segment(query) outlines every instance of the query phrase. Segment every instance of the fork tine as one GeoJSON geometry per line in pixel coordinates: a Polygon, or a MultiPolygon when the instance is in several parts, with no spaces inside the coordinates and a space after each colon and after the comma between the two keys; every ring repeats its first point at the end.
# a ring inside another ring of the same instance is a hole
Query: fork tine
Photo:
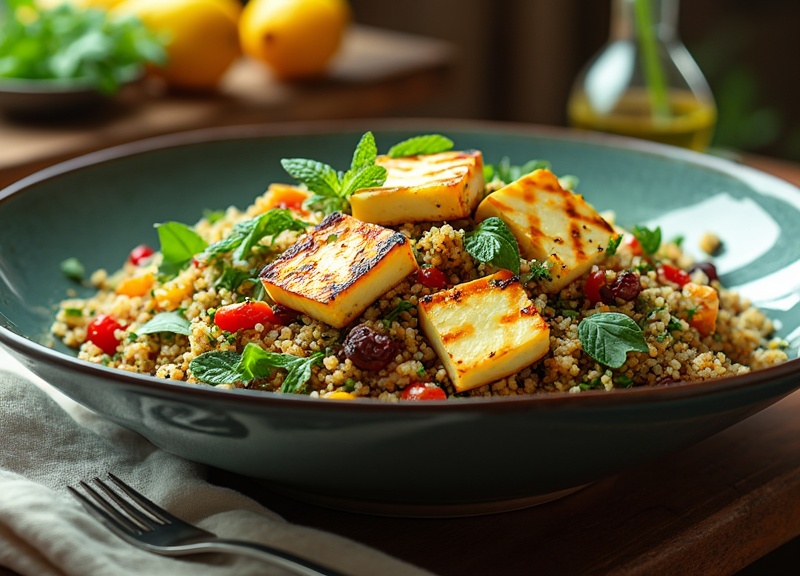
{"type": "Polygon", "coordinates": [[[142,528],[134,523],[129,519],[121,514],[107,503],[102,497],[87,484],[81,480],[82,487],[90,494],[95,501],[89,498],[79,491],[71,486],[66,486],[70,492],[84,507],[88,511],[98,519],[106,523],[110,526],[129,534],[141,534],[142,528]]]}
{"type": "Polygon", "coordinates": [[[157,526],[166,523],[159,518],[148,514],[146,509],[140,509],[135,506],[124,498],[99,478],[95,476],[91,481],[104,492],[117,506],[122,511],[136,524],[142,527],[144,531],[154,530],[157,526]]]}
{"type": "Polygon", "coordinates": [[[118,488],[145,511],[153,516],[157,520],[163,524],[182,523],[182,521],[172,515],[164,509],[156,504],[139,492],[127,484],[111,472],[107,472],[108,477],[114,484],[118,488]]]}

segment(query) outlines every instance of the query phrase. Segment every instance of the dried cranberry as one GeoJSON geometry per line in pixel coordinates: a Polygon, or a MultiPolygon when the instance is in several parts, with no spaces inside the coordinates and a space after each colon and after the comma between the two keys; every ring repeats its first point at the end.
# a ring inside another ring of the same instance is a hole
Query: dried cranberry
{"type": "Polygon", "coordinates": [[[708,278],[709,282],[719,279],[717,271],[715,266],[710,262],[700,262],[694,264],[689,270],[689,274],[692,274],[694,271],[699,270],[703,271],[708,278]]]}
{"type": "Polygon", "coordinates": [[[615,280],[610,287],[610,289],[614,297],[627,301],[631,301],[636,299],[642,290],[639,275],[629,271],[623,271],[617,275],[615,280]]]}
{"type": "Polygon", "coordinates": [[[272,312],[278,320],[279,324],[286,326],[296,321],[301,314],[295,310],[280,304],[274,304],[272,307],[272,312]]]}
{"type": "Polygon", "coordinates": [[[344,351],[347,357],[358,367],[365,370],[376,371],[381,370],[393,360],[400,348],[399,344],[389,336],[379,332],[367,325],[363,324],[356,327],[349,333],[344,342],[344,351]]]}

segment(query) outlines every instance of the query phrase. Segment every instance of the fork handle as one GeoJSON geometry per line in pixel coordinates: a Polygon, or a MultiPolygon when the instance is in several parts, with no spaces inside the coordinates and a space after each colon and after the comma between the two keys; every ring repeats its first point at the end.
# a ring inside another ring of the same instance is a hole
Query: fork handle
{"type": "MultiPolygon", "coordinates": [[[[274,564],[279,565],[301,576],[346,576],[342,573],[282,550],[254,542],[221,538],[209,541],[181,545],[179,549],[175,549],[176,553],[222,552],[243,555],[269,561],[274,564]]],[[[166,550],[160,553],[168,553],[166,550]]]]}

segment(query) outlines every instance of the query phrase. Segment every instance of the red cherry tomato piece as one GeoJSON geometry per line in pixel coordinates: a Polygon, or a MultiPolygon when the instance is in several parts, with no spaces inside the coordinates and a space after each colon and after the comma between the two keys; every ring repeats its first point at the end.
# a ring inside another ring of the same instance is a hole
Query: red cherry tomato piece
{"type": "Polygon", "coordinates": [[[589,274],[584,285],[584,293],[591,303],[593,305],[603,300],[602,296],[600,292],[601,288],[605,287],[605,272],[602,270],[596,270],[589,274]]]}
{"type": "Polygon", "coordinates": [[[218,309],[214,315],[214,323],[221,329],[230,332],[235,332],[241,329],[252,329],[258,324],[266,325],[269,324],[282,324],[279,317],[274,313],[272,309],[266,302],[260,301],[247,301],[224,306],[218,309]]]}
{"type": "Polygon", "coordinates": [[[625,235],[623,242],[623,246],[627,248],[634,256],[640,256],[644,253],[641,245],[639,241],[635,236],[631,235],[625,235]]]}
{"type": "Polygon", "coordinates": [[[447,397],[445,391],[439,387],[434,385],[427,385],[423,383],[418,383],[412,384],[403,389],[400,396],[401,400],[423,401],[432,400],[445,400],[447,397]]]}
{"type": "Polygon", "coordinates": [[[691,281],[690,275],[685,271],[679,268],[666,264],[664,264],[659,267],[659,275],[665,280],[676,284],[682,287],[691,281]]]}
{"type": "Polygon", "coordinates": [[[115,330],[122,329],[122,325],[112,317],[107,315],[99,315],[87,326],[87,340],[91,342],[103,350],[103,352],[109,355],[113,355],[116,351],[119,341],[115,335],[115,330]]]}
{"type": "Polygon", "coordinates": [[[448,279],[444,272],[434,267],[420,267],[417,272],[417,282],[429,288],[440,289],[446,287],[448,279]]]}
{"type": "Polygon", "coordinates": [[[151,257],[154,253],[153,249],[146,245],[142,244],[142,245],[137,246],[131,250],[129,257],[130,262],[135,265],[139,265],[143,263],[151,257]]]}

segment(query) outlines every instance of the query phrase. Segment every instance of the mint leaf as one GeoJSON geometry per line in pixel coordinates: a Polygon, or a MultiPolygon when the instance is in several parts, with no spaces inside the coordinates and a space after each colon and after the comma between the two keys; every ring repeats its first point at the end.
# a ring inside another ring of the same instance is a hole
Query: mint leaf
{"type": "Polygon", "coordinates": [[[499,268],[505,268],[518,275],[520,271],[520,254],[518,245],[515,238],[504,221],[498,217],[493,216],[485,220],[475,229],[464,236],[464,249],[478,261],[484,263],[489,263],[499,268]]]}
{"type": "Polygon", "coordinates": [[[454,145],[452,140],[444,136],[437,134],[414,136],[395,145],[388,150],[388,156],[394,158],[440,153],[451,150],[454,145]]]}
{"type": "Polygon", "coordinates": [[[205,257],[214,257],[234,250],[233,256],[237,261],[246,259],[253,247],[257,245],[263,238],[272,236],[273,240],[277,235],[286,230],[305,231],[309,224],[294,218],[290,210],[277,208],[268,211],[252,219],[235,224],[227,237],[209,246],[202,252],[205,257]]]}
{"type": "Polygon", "coordinates": [[[660,227],[657,226],[654,230],[651,230],[646,227],[640,226],[634,226],[631,232],[636,237],[645,253],[651,255],[656,253],[660,247],[662,240],[662,233],[660,227]]]}
{"type": "Polygon", "coordinates": [[[316,352],[307,358],[267,351],[252,342],[246,345],[242,353],[212,351],[199,355],[190,362],[190,368],[194,376],[200,381],[212,384],[228,384],[238,382],[247,384],[256,379],[269,377],[273,369],[285,369],[287,373],[280,390],[285,393],[297,393],[311,377],[313,365],[320,365],[324,356],[323,352],[316,352]]]}
{"type": "Polygon", "coordinates": [[[377,147],[372,132],[367,132],[362,137],[354,153],[350,168],[341,178],[341,185],[340,196],[347,199],[351,194],[360,189],[380,186],[385,182],[387,173],[384,167],[375,165],[377,157],[377,147]]]}
{"type": "Polygon", "coordinates": [[[181,313],[174,311],[172,312],[164,312],[157,314],[137,330],[137,334],[168,333],[180,334],[188,336],[191,331],[191,324],[181,313]]]}
{"type": "Polygon", "coordinates": [[[166,275],[174,275],[190,262],[195,255],[204,251],[208,244],[190,227],[184,224],[176,222],[167,222],[155,225],[160,241],[160,250],[162,254],[162,261],[159,272],[166,275]]]}
{"type": "Polygon", "coordinates": [[[323,196],[340,196],[341,186],[337,172],[330,166],[324,163],[313,160],[299,158],[281,159],[281,164],[288,174],[296,180],[304,185],[311,191],[323,196]]]}
{"type": "Polygon", "coordinates": [[[649,352],[649,349],[641,329],[631,318],[624,314],[612,312],[594,314],[584,319],[578,324],[578,336],[584,351],[597,362],[614,369],[621,367],[625,362],[629,351],[649,352]]]}

